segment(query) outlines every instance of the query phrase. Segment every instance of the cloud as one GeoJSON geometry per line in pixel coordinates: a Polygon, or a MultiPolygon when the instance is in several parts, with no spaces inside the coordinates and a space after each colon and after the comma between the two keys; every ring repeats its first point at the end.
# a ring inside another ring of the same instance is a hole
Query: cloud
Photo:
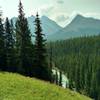
{"type": "Polygon", "coordinates": [[[40,15],[44,15],[57,22],[59,25],[64,26],[65,26],[67,22],[67,24],[70,23],[73,19],[73,17],[74,19],[77,14],[80,14],[87,17],[92,17],[100,19],[100,13],[92,12],[93,13],[89,12],[84,12],[76,11],[76,10],[71,13],[67,13],[67,12],[62,10],[61,7],[60,7],[56,5],[57,6],[53,5],[48,5],[50,6],[46,5],[43,5],[43,6],[39,8],[39,11],[40,15]]]}
{"type": "Polygon", "coordinates": [[[39,9],[39,12],[42,17],[44,15],[57,22],[59,25],[64,26],[64,25],[66,22],[68,18],[68,14],[67,13],[60,10],[58,6],[51,5],[47,6],[49,5],[45,5],[43,6],[39,9]]]}
{"type": "Polygon", "coordinates": [[[55,7],[52,5],[47,6],[49,5],[43,5],[39,10],[40,14],[43,15],[51,16],[55,10],[55,7]]]}
{"type": "Polygon", "coordinates": [[[54,19],[59,25],[63,27],[66,26],[67,22],[69,18],[68,13],[62,12],[60,12],[54,16],[54,19]]]}
{"type": "Polygon", "coordinates": [[[56,21],[59,22],[63,22],[67,20],[69,18],[63,14],[61,15],[56,16],[56,21]]]}
{"type": "Polygon", "coordinates": [[[63,4],[65,2],[62,0],[57,0],[58,5],[59,4],[63,4]]]}

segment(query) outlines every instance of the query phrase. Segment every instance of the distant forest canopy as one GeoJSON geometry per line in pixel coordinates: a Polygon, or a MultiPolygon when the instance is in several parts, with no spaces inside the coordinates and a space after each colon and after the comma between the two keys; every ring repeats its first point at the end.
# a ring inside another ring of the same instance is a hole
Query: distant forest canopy
{"type": "Polygon", "coordinates": [[[50,52],[50,48],[52,48],[52,60],[56,67],[57,67],[63,71],[67,74],[67,76],[70,82],[68,83],[70,83],[69,87],[72,89],[76,89],[76,91],[78,91],[83,94],[85,94],[93,98],[95,98],[95,100],[100,100],[100,34],[99,36],[83,37],[72,39],[65,40],[61,41],[52,42],[48,43],[48,52],[50,52]]]}

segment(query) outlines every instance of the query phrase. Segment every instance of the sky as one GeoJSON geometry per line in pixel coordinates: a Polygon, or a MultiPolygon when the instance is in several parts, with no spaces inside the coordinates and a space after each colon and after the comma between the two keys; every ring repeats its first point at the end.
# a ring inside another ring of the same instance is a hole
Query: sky
{"type": "MultiPolygon", "coordinates": [[[[82,14],[83,16],[99,18],[100,20],[100,0],[21,0],[23,4],[24,8],[24,13],[25,11],[26,16],[36,15],[37,10],[41,16],[44,15],[57,22],[59,25],[64,26],[66,22],[66,20],[73,16],[75,16],[77,14],[82,14]]],[[[3,12],[3,17],[8,17],[10,18],[18,16],[18,8],[19,0],[0,0],[0,7],[2,8],[0,8],[3,12]]]]}

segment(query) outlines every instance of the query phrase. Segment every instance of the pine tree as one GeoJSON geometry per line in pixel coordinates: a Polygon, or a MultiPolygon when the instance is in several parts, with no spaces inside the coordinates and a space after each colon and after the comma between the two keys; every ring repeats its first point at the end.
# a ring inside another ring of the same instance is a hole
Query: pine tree
{"type": "Polygon", "coordinates": [[[3,70],[3,72],[6,68],[6,62],[4,61],[6,61],[5,57],[6,59],[5,54],[5,35],[3,23],[2,17],[2,13],[0,11],[0,70],[3,70]]]}
{"type": "Polygon", "coordinates": [[[14,48],[15,42],[13,34],[13,31],[10,23],[8,18],[6,18],[5,27],[5,47],[6,53],[5,51],[6,57],[6,70],[8,71],[15,72],[16,71],[15,64],[15,56],[14,58],[15,53],[15,49],[14,48]]]}
{"type": "Polygon", "coordinates": [[[41,24],[38,13],[36,16],[35,23],[35,38],[34,53],[34,76],[41,79],[48,81],[51,81],[51,71],[49,70],[51,70],[48,66],[47,61],[46,46],[46,40],[44,38],[44,34],[42,32],[41,24]]]}
{"type": "Polygon", "coordinates": [[[16,42],[17,54],[18,72],[22,74],[32,76],[33,70],[32,71],[33,64],[32,66],[33,62],[32,63],[33,56],[32,56],[33,54],[33,50],[32,52],[33,47],[31,39],[31,34],[28,26],[28,22],[26,18],[25,17],[24,10],[23,12],[23,7],[21,2],[20,0],[19,7],[19,14],[16,24],[16,42]]]}

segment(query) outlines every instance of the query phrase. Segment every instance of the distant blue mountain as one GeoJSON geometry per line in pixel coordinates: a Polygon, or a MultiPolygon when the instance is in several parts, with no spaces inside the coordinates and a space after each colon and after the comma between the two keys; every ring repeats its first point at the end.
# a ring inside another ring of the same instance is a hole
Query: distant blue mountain
{"type": "MultiPolygon", "coordinates": [[[[63,28],[60,26],[54,21],[45,16],[43,16],[39,19],[41,19],[41,23],[43,24],[41,24],[43,31],[43,32],[46,36],[47,40],[50,41],[62,40],[72,38],[84,36],[89,36],[96,35],[100,34],[100,20],[92,18],[86,17],[81,16],[83,15],[77,15],[67,26],[63,28]]],[[[34,36],[35,27],[34,23],[35,19],[35,16],[31,16],[26,19],[28,19],[29,27],[31,31],[31,32],[34,36]]],[[[14,23],[15,25],[15,23],[17,19],[18,18],[14,17],[12,19],[14,23]]]]}
{"type": "Polygon", "coordinates": [[[78,15],[69,23],[71,24],[69,24],[64,28],[54,34],[50,35],[48,38],[49,42],[51,39],[52,41],[66,39],[78,37],[85,36],[89,36],[96,35],[100,34],[100,20],[92,18],[84,17],[80,15],[78,15]]]}
{"type": "MultiPolygon", "coordinates": [[[[40,19],[42,24],[41,24],[43,31],[43,32],[46,36],[51,35],[62,29],[63,28],[58,25],[58,24],[47,17],[46,16],[42,16],[40,19]]],[[[34,26],[35,22],[34,24],[35,18],[35,16],[31,15],[33,16],[28,17],[27,20],[28,18],[29,27],[30,29],[32,34],[34,34],[35,28],[35,24],[34,26]]],[[[15,17],[12,18],[14,25],[15,25],[17,18],[15,17]]]]}

